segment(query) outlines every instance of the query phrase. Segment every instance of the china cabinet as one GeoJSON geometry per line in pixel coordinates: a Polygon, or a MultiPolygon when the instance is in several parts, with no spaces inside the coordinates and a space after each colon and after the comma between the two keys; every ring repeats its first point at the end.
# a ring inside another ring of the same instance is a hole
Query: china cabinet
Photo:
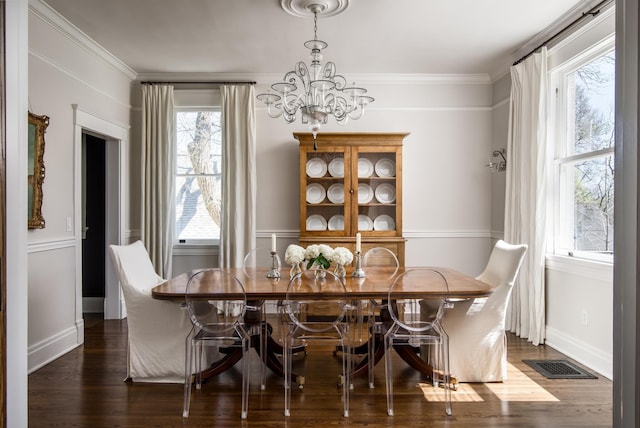
{"type": "Polygon", "coordinates": [[[398,257],[400,263],[404,266],[404,255],[405,239],[402,232],[402,152],[403,140],[409,133],[321,133],[317,135],[317,150],[314,150],[314,139],[311,133],[293,133],[300,144],[299,158],[300,166],[300,246],[323,243],[334,247],[343,246],[355,251],[356,232],[361,234],[362,252],[372,247],[382,246],[391,249],[398,257]]]}

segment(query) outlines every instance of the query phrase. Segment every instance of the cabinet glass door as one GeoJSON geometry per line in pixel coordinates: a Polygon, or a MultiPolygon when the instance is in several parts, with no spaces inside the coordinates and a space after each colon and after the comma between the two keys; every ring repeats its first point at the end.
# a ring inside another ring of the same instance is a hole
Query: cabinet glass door
{"type": "Polygon", "coordinates": [[[396,152],[383,151],[363,151],[357,153],[357,182],[355,186],[357,190],[357,231],[366,235],[395,236],[397,228],[397,205],[399,196],[397,187],[396,152]]]}
{"type": "Polygon", "coordinates": [[[303,212],[301,218],[301,231],[331,236],[343,236],[348,232],[349,216],[348,210],[344,209],[351,203],[347,177],[351,176],[348,169],[349,161],[344,150],[328,150],[324,151],[304,150],[301,157],[301,172],[305,178],[301,182],[302,186],[301,193],[303,212]]]}

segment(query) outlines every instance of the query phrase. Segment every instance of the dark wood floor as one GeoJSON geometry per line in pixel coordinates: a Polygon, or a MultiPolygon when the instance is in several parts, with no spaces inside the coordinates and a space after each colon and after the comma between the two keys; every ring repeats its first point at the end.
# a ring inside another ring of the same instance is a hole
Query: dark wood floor
{"type": "Polygon", "coordinates": [[[240,421],[238,372],[233,370],[207,382],[200,393],[193,394],[190,418],[182,419],[183,386],[179,384],[124,383],[125,371],[127,321],[110,320],[104,321],[88,317],[86,321],[85,344],[35,372],[29,376],[29,427],[224,427],[252,426],[261,427],[328,427],[332,426],[375,427],[463,426],[468,427],[605,427],[612,426],[612,383],[604,378],[581,380],[547,379],[523,363],[522,359],[553,359],[566,357],[546,346],[535,347],[513,335],[509,335],[509,360],[514,368],[508,381],[503,384],[464,384],[454,393],[453,416],[445,416],[443,403],[433,401],[434,391],[398,358],[395,365],[395,417],[387,417],[384,381],[384,363],[376,367],[377,387],[372,390],[367,387],[365,378],[358,378],[352,396],[350,418],[343,418],[340,393],[336,386],[336,377],[340,369],[339,361],[328,348],[311,349],[307,357],[296,360],[297,371],[304,371],[307,380],[304,390],[293,390],[291,417],[283,417],[283,379],[269,375],[267,391],[260,391],[258,381],[258,358],[253,352],[251,388],[248,420],[240,421]]]}

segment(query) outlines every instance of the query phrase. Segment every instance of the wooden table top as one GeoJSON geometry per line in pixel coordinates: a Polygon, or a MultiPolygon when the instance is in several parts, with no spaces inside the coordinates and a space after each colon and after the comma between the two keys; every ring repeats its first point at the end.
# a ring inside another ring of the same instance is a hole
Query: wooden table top
{"type": "MultiPolygon", "coordinates": [[[[431,269],[435,269],[444,275],[448,284],[448,292],[444,292],[441,286],[431,286],[425,282],[415,283],[405,283],[395,295],[399,298],[472,298],[489,296],[492,292],[491,287],[487,284],[472,277],[449,268],[433,267],[427,267],[431,269]]],[[[244,270],[240,268],[224,269],[233,274],[243,283],[247,300],[280,300],[286,298],[286,293],[289,282],[289,269],[281,269],[281,278],[276,279],[266,278],[267,268],[251,268],[244,270]]],[[[345,279],[345,284],[350,297],[358,300],[387,298],[389,289],[397,276],[412,268],[401,268],[393,275],[395,268],[367,268],[365,278],[354,278],[348,273],[345,279]]],[[[152,297],[156,299],[180,301],[184,300],[186,287],[190,277],[199,270],[195,270],[181,274],[157,286],[152,289],[152,297]]],[[[213,292],[211,287],[205,280],[195,286],[191,285],[191,298],[201,298],[221,297],[213,292]]],[[[318,299],[322,299],[323,295],[318,295],[318,299]]]]}

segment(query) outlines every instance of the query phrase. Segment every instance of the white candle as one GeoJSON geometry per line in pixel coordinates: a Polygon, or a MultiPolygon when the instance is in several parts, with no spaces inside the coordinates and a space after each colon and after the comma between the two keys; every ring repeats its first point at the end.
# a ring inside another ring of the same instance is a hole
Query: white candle
{"type": "Polygon", "coordinates": [[[356,252],[361,252],[361,235],[362,234],[358,233],[356,235],[356,252]]]}
{"type": "Polygon", "coordinates": [[[272,252],[276,252],[276,235],[277,234],[273,233],[271,239],[271,250],[272,252]]]}

